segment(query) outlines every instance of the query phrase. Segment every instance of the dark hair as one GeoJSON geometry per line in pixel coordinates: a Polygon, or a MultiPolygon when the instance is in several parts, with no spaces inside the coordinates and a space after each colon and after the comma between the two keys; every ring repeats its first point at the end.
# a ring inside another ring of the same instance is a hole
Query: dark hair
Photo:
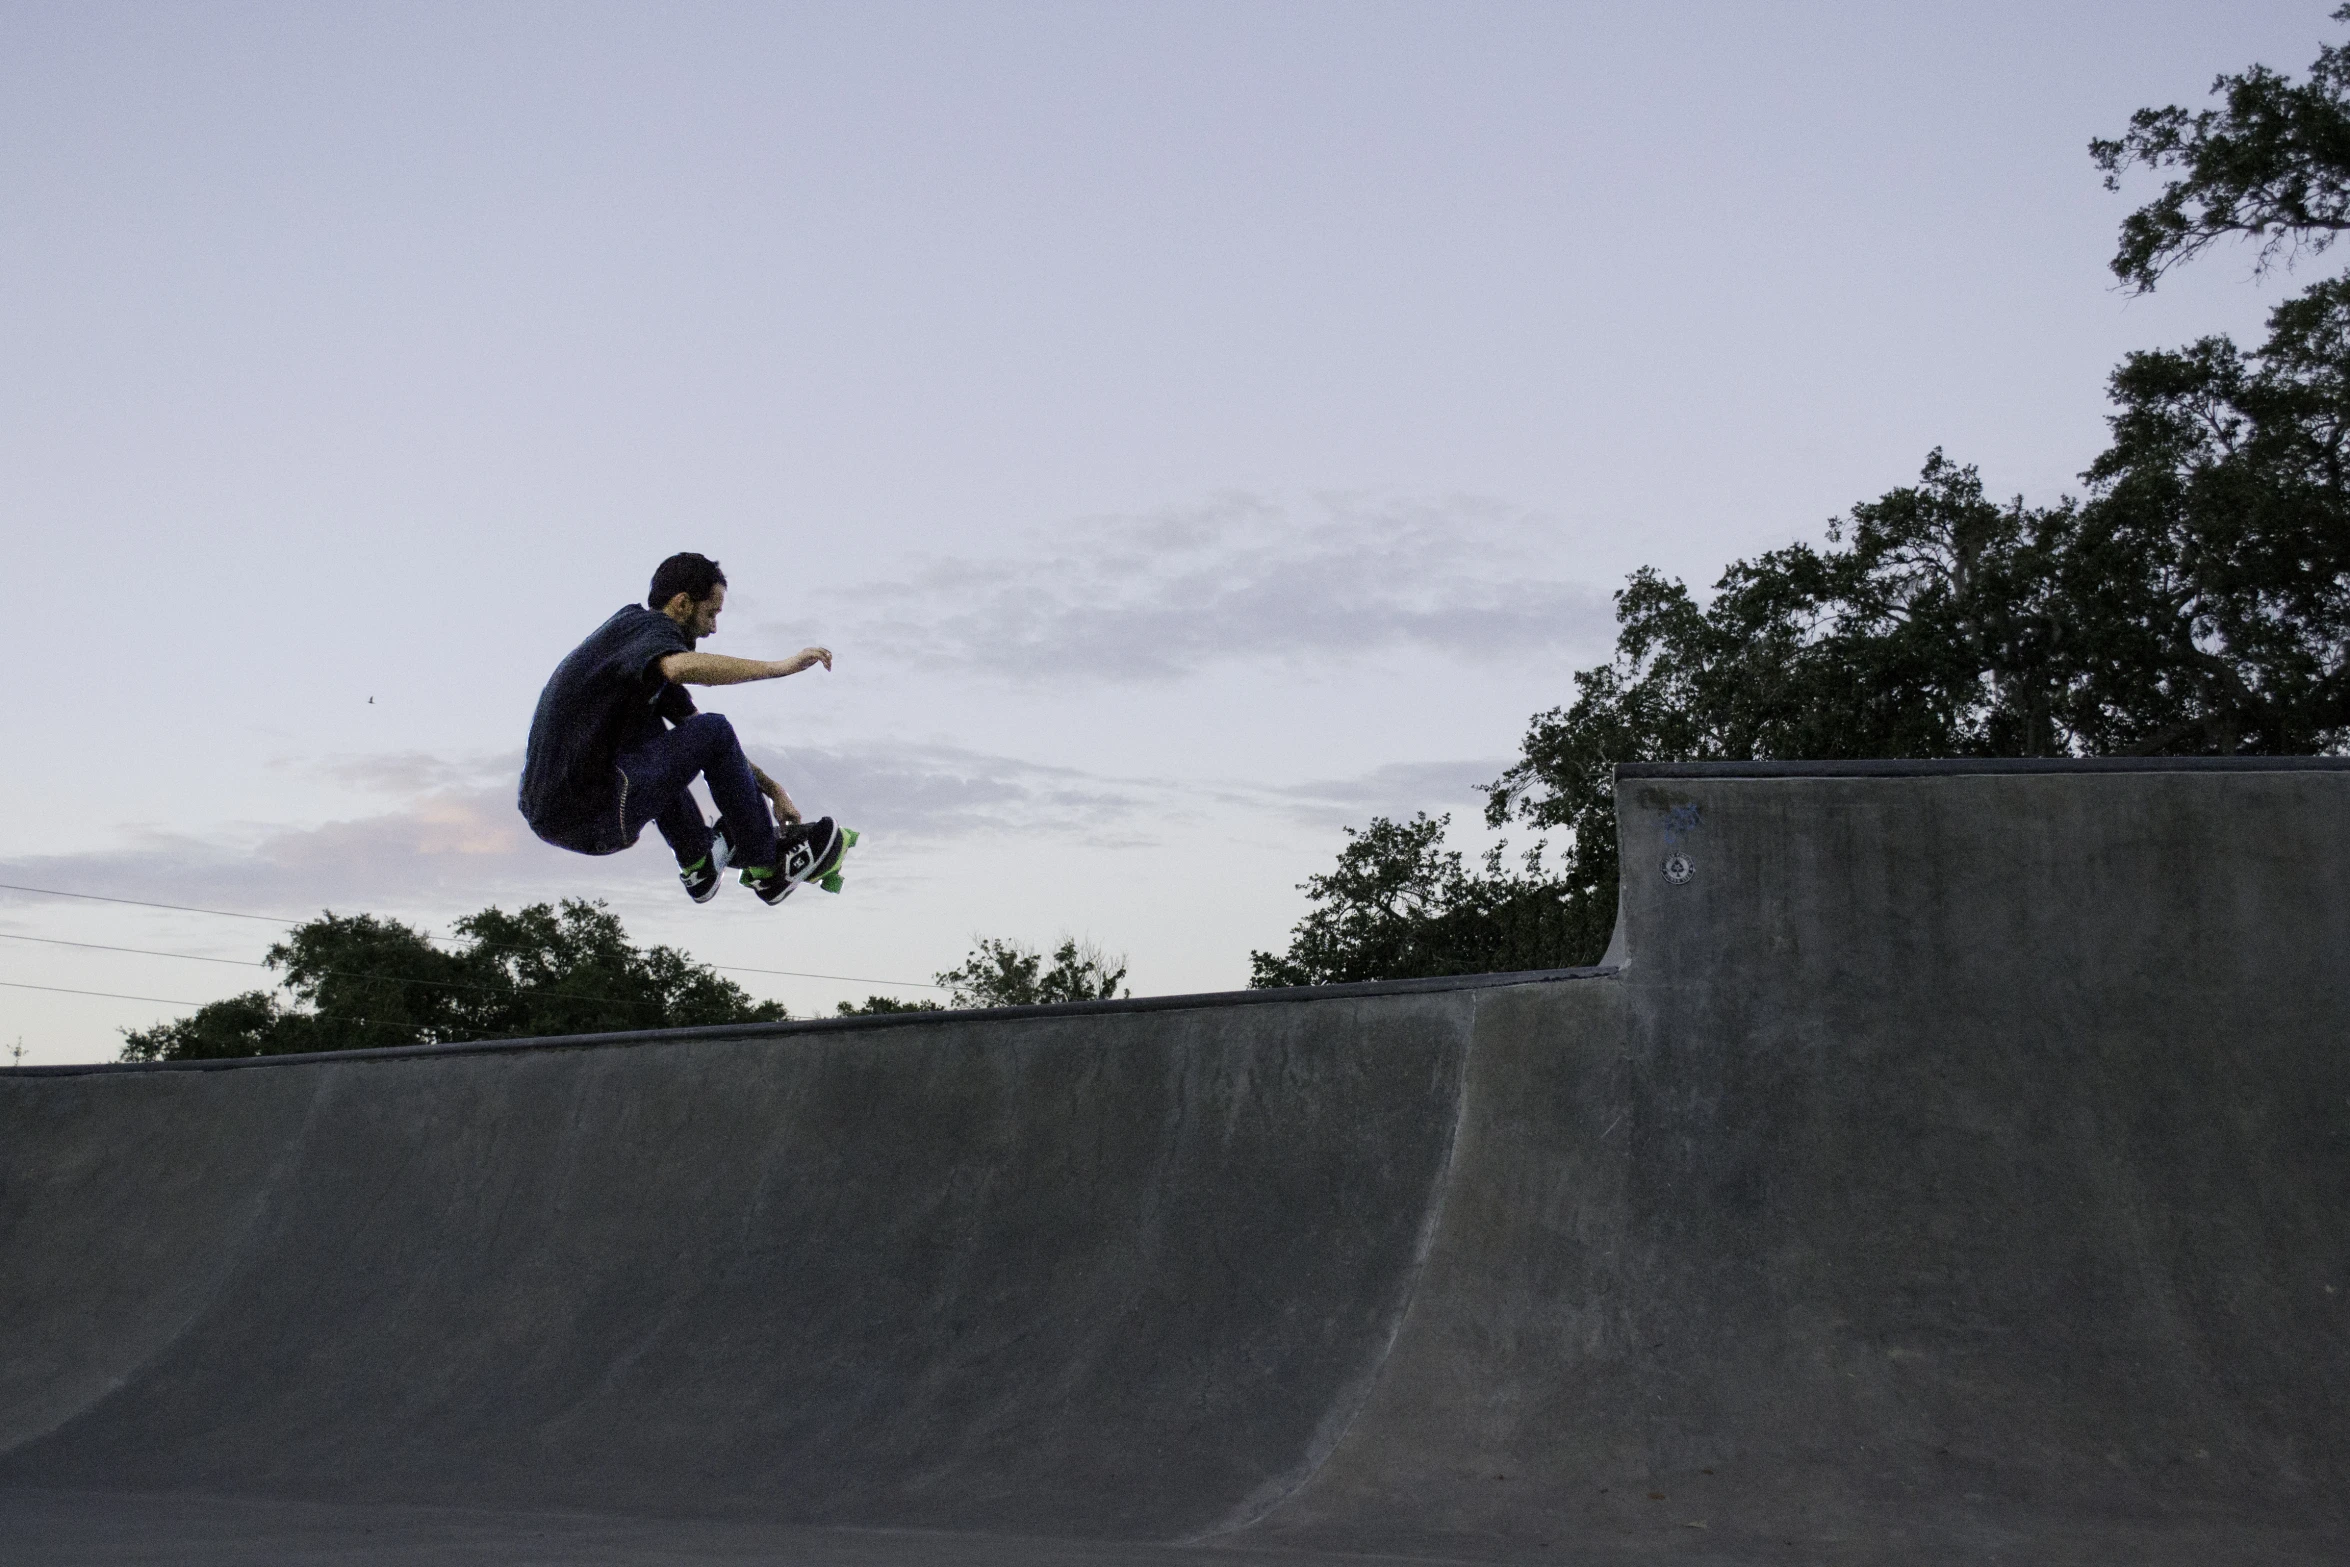
{"type": "Polygon", "coordinates": [[[646,602],[649,609],[660,610],[678,593],[683,592],[696,604],[708,599],[716,587],[726,584],[727,579],[717,562],[697,553],[681,552],[664,559],[653,574],[646,602]]]}

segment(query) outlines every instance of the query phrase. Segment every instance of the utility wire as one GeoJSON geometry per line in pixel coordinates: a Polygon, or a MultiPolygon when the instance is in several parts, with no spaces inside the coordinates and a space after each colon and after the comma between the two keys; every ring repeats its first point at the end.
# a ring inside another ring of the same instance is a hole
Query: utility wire
{"type": "Polygon", "coordinates": [[[4,932],[0,932],[0,939],[29,942],[87,950],[129,954],[250,967],[268,967],[260,960],[242,960],[64,940],[4,932]]]}
{"type": "Polygon", "coordinates": [[[0,985],[8,988],[136,1001],[187,1007],[201,1007],[207,1003],[168,998],[164,998],[14,982],[0,981],[0,985]]]}
{"type": "MultiPolygon", "coordinates": [[[[211,1003],[72,988],[37,985],[20,982],[0,981],[1,987],[199,1008],[211,1003]]],[[[367,1027],[392,1028],[415,1031],[424,1025],[396,1020],[379,1020],[339,1013],[318,1012],[291,1014],[323,1022],[367,1027]]],[[[510,1036],[522,1039],[535,1036],[510,1036]]]]}
{"type": "Polygon", "coordinates": [[[12,884],[0,883],[1,890],[108,903],[253,920],[288,926],[300,923],[294,920],[262,915],[121,898],[12,884]]]}
{"type": "MultiPolygon", "coordinates": [[[[304,922],[288,918],[139,900],[5,883],[0,883],[0,891],[7,891],[258,921],[291,928],[304,922]]],[[[950,989],[937,983],[783,970],[735,965],[706,963],[701,966],[723,971],[905,988],[950,989]]],[[[184,957],[188,955],[153,952],[127,948],[100,948],[155,956],[184,957]]],[[[490,950],[531,950],[506,944],[476,943],[490,950]]],[[[427,935],[428,940],[455,945],[456,938],[427,935]]],[[[236,962],[241,960],[197,959],[201,961],[236,962]]],[[[60,945],[96,945],[56,942],[60,945]]],[[[18,938],[38,941],[47,938],[18,938]]]]}
{"type": "MultiPolygon", "coordinates": [[[[271,967],[266,962],[239,960],[70,941],[0,932],[0,939],[31,942],[83,949],[251,967],[271,967]]],[[[335,969],[322,969],[315,971],[324,976],[419,987],[503,995],[516,993],[508,988],[335,969]]],[[[529,988],[528,996],[575,1000],[602,1005],[614,1004],[665,1010],[665,1003],[651,1000],[589,995],[581,993],[529,988]]]]}
{"type": "Polygon", "coordinates": [[[937,990],[951,989],[950,986],[935,983],[781,970],[735,965],[708,963],[703,966],[727,972],[808,978],[860,984],[878,985],[897,988],[927,988],[937,990]]]}
{"type": "MultiPolygon", "coordinates": [[[[0,987],[145,1002],[186,1007],[201,1007],[209,1003],[89,990],[0,981],[0,987]]],[[[417,1025],[391,1020],[375,1020],[343,1014],[314,1013],[301,1015],[324,1021],[362,1026],[414,1029],[417,1025]]]]}

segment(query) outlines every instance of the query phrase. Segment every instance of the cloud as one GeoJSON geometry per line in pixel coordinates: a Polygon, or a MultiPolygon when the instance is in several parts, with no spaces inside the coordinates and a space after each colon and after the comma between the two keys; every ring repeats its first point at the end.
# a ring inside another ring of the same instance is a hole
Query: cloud
{"type": "Polygon", "coordinates": [[[762,751],[763,764],[786,779],[810,809],[830,809],[829,802],[852,802],[856,822],[895,843],[937,842],[986,833],[1050,832],[1103,844],[1156,838],[1159,827],[1193,823],[1206,814],[1238,810],[1316,829],[1360,824],[1372,816],[1452,811],[1459,820],[1480,820],[1485,800],[1480,789],[1512,765],[1508,756],[1386,765],[1356,776],[1271,786],[1245,780],[1185,780],[1111,776],[944,746],[884,744],[850,750],[794,749],[782,766],[762,751]]]}
{"type": "Polygon", "coordinates": [[[322,763],[288,761],[280,765],[300,766],[341,785],[370,792],[405,797],[427,792],[468,787],[489,788],[503,781],[508,789],[523,767],[523,751],[518,747],[510,751],[447,757],[420,751],[393,752],[333,758],[322,763]]]}
{"type": "MultiPolygon", "coordinates": [[[[567,853],[537,841],[515,809],[513,779],[503,775],[492,782],[421,788],[383,811],[296,829],[243,825],[210,836],[132,828],[115,846],[85,852],[0,859],[0,883],[302,919],[320,910],[423,909],[453,912],[578,896],[605,896],[617,903],[675,897],[671,863],[650,827],[636,851],[598,859],[567,853]]],[[[882,744],[864,748],[794,749],[786,760],[757,745],[751,749],[815,809],[834,808],[874,838],[878,853],[989,833],[1045,830],[1100,841],[1129,841],[1163,811],[1172,786],[1114,778],[940,745],[882,744]]],[[[442,776],[405,755],[327,763],[337,776],[391,793],[401,779],[442,776]]]]}
{"type": "Polygon", "coordinates": [[[1012,559],[944,559],[902,579],[844,585],[833,597],[861,642],[912,665],[979,670],[1009,679],[1076,678],[1145,681],[1177,678],[1219,661],[1276,659],[1303,663],[1406,650],[1483,661],[1602,649],[1612,637],[1612,602],[1607,592],[1560,574],[1535,520],[1493,503],[1464,499],[1428,503],[1325,497],[1307,516],[1237,493],[1185,510],[1084,521],[1037,535],[1012,559]]]}
{"type": "Polygon", "coordinates": [[[1371,816],[1408,817],[1416,812],[1453,813],[1456,820],[1480,820],[1485,801],[1480,787],[1498,777],[1511,764],[1509,757],[1388,765],[1351,778],[1314,781],[1270,791],[1299,819],[1321,827],[1334,824],[1360,825],[1371,816]]]}
{"type": "Polygon", "coordinates": [[[1091,836],[1134,824],[1150,815],[1177,786],[1154,780],[1117,778],[946,745],[884,742],[855,747],[794,747],[783,753],[754,743],[748,748],[812,812],[854,810],[854,825],[895,842],[936,841],[980,833],[1040,830],[1091,836]]]}
{"type": "MultiPolygon", "coordinates": [[[[509,907],[576,896],[605,898],[621,909],[665,906],[677,899],[670,861],[650,828],[636,851],[602,859],[572,855],[537,841],[514,809],[512,781],[502,776],[490,783],[421,789],[381,811],[294,829],[247,824],[208,835],[135,829],[105,849],[0,860],[0,883],[271,916],[292,923],[327,908],[441,919],[496,903],[509,907]]],[[[1155,842],[1199,832],[1223,833],[1252,818],[1280,837],[1364,823],[1373,815],[1452,810],[1457,821],[1474,821],[1480,802],[1475,788],[1507,767],[1503,758],[1388,765],[1357,776],[1272,787],[1245,780],[1193,781],[1112,776],[945,745],[887,741],[870,745],[752,751],[812,809],[835,811],[870,836],[865,874],[914,872],[937,849],[978,838],[1042,834],[1109,847],[1155,842]]],[[[329,763],[342,774],[387,788],[412,767],[409,758],[392,756],[329,763]]],[[[41,901],[0,892],[0,923],[41,901]]]]}
{"type": "Polygon", "coordinates": [[[0,881],[51,889],[305,919],[323,907],[344,910],[407,906],[478,906],[491,900],[576,895],[594,880],[546,859],[557,854],[535,841],[514,810],[511,784],[486,788],[432,790],[389,811],[302,829],[228,828],[213,836],[132,828],[116,846],[71,854],[14,857],[0,862],[0,881]]]}

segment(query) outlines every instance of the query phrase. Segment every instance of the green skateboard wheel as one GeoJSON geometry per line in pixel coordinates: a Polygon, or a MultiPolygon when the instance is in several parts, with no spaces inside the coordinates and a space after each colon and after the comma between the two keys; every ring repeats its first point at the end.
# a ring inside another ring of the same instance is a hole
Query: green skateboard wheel
{"type": "Polygon", "coordinates": [[[841,874],[835,873],[824,877],[817,883],[825,892],[837,894],[842,890],[843,880],[841,874]]]}

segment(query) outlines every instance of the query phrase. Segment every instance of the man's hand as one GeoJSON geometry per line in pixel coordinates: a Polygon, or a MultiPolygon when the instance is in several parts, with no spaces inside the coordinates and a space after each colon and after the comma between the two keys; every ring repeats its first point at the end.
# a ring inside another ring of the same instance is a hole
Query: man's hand
{"type": "Polygon", "coordinates": [[[781,661],[777,668],[778,676],[800,672],[820,662],[830,672],[834,657],[829,649],[812,645],[789,659],[781,661]]]}
{"type": "Polygon", "coordinates": [[[752,770],[755,781],[761,792],[771,800],[779,828],[803,821],[802,814],[781,786],[754,764],[752,770]]]}

